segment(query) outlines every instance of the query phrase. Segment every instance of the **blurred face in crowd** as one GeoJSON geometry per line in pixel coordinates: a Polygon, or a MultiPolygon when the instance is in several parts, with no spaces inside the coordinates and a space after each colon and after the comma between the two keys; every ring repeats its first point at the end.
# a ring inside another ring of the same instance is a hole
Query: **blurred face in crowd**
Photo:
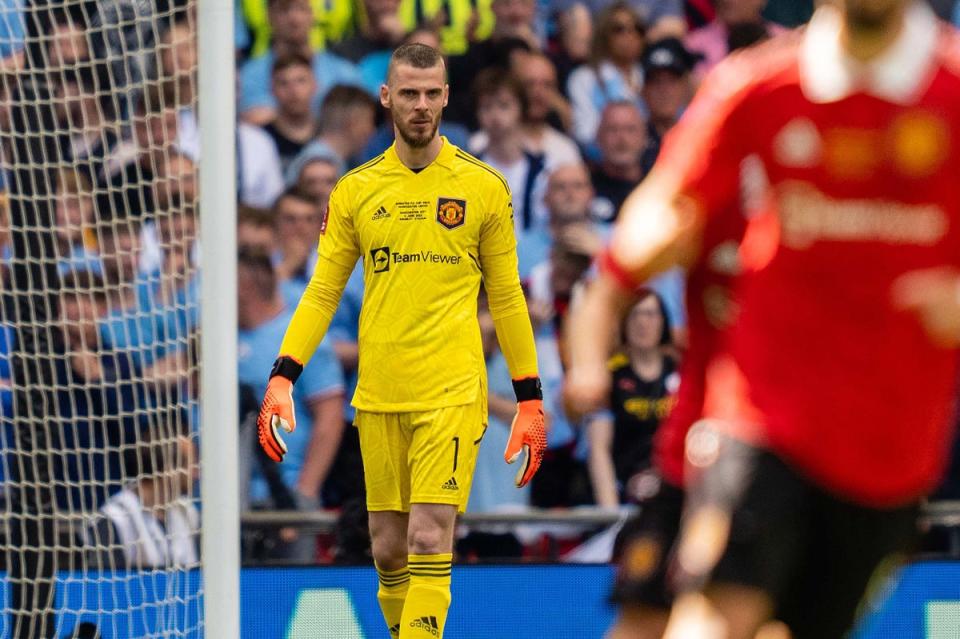
{"type": "Polygon", "coordinates": [[[632,64],[638,60],[642,53],[644,44],[643,27],[638,18],[631,12],[627,10],[621,10],[614,13],[606,26],[606,32],[609,39],[609,45],[608,49],[611,57],[615,62],[623,64],[632,64]]]}
{"type": "Polygon", "coordinates": [[[174,200],[187,204],[195,202],[197,198],[197,177],[196,164],[186,156],[178,153],[166,154],[163,163],[159,166],[154,187],[155,199],[159,210],[165,210],[172,206],[174,200]]]}
{"type": "Polygon", "coordinates": [[[372,22],[378,22],[386,17],[397,16],[400,5],[400,0],[365,0],[364,5],[367,15],[372,22]]]}
{"type": "Polygon", "coordinates": [[[296,65],[281,70],[273,74],[272,83],[272,91],[276,99],[280,114],[294,118],[304,118],[310,115],[313,98],[317,90],[317,82],[311,67],[296,65]]]}
{"type": "Polygon", "coordinates": [[[312,198],[321,210],[325,207],[338,178],[336,166],[327,161],[317,160],[307,164],[299,175],[298,186],[312,198]]]}
{"type": "Polygon", "coordinates": [[[847,23],[852,27],[867,30],[874,30],[881,29],[890,24],[891,20],[901,12],[908,3],[908,0],[840,0],[839,4],[846,14],[847,23]]]}
{"type": "Polygon", "coordinates": [[[545,121],[553,108],[554,101],[558,92],[556,71],[550,60],[543,55],[522,55],[515,66],[515,75],[520,79],[527,91],[528,103],[528,118],[531,122],[540,123],[545,121]]]}
{"type": "Polygon", "coordinates": [[[88,60],[90,56],[85,33],[81,25],[69,21],[53,25],[53,32],[47,45],[48,58],[51,68],[62,68],[74,66],[78,62],[88,60]]]}
{"type": "MultiPolygon", "coordinates": [[[[165,253],[175,252],[184,253],[188,251],[196,237],[196,230],[197,226],[195,209],[191,206],[186,206],[157,216],[157,228],[162,247],[165,253]]],[[[181,268],[185,268],[190,264],[189,262],[176,265],[181,268]]]]}
{"type": "Polygon", "coordinates": [[[376,131],[376,114],[373,106],[356,106],[351,111],[345,128],[346,138],[349,142],[347,157],[354,157],[364,149],[376,131]]]}
{"type": "Polygon", "coordinates": [[[588,217],[590,204],[594,196],[594,191],[586,165],[581,164],[560,165],[550,173],[547,189],[544,195],[544,201],[549,211],[551,225],[560,225],[585,221],[588,217]]]}
{"type": "Polygon", "coordinates": [[[94,205],[89,195],[70,190],[57,194],[56,207],[57,231],[64,243],[70,246],[76,246],[82,244],[83,238],[83,230],[92,224],[94,205]]]}
{"type": "Polygon", "coordinates": [[[439,50],[441,45],[439,35],[436,31],[421,28],[410,33],[405,40],[406,43],[415,43],[424,45],[439,50]]]}
{"type": "Polygon", "coordinates": [[[282,247],[292,244],[301,245],[306,244],[313,246],[318,242],[321,220],[320,209],[315,203],[305,201],[297,197],[286,196],[281,199],[277,206],[275,216],[278,233],[278,238],[282,247]]]}
{"type": "Polygon", "coordinates": [[[441,64],[428,68],[422,69],[400,62],[393,66],[388,76],[388,84],[381,87],[380,99],[382,105],[390,111],[397,135],[408,145],[413,148],[422,148],[427,146],[437,134],[443,109],[447,105],[449,89],[445,79],[445,67],[441,64]]]}
{"type": "Polygon", "coordinates": [[[237,230],[237,241],[238,247],[255,249],[264,252],[268,254],[274,250],[276,246],[276,237],[274,228],[270,225],[256,224],[241,221],[238,225],[237,230]]]}
{"type": "Polygon", "coordinates": [[[60,315],[63,322],[65,333],[72,348],[86,347],[91,348],[96,348],[98,341],[98,320],[106,313],[106,306],[105,301],[91,292],[70,290],[61,294],[60,299],[60,315]]]}
{"type": "MultiPolygon", "coordinates": [[[[742,22],[755,22],[759,20],[761,12],[766,4],[766,0],[716,0],[716,11],[717,19],[726,24],[734,24],[742,22]]],[[[869,2],[872,0],[865,0],[869,2]]]]}
{"type": "Polygon", "coordinates": [[[101,234],[100,250],[103,271],[105,279],[110,283],[130,282],[134,280],[138,271],[140,242],[138,229],[124,222],[114,222],[114,228],[101,234]]]}
{"type": "Polygon", "coordinates": [[[517,134],[522,118],[522,105],[517,96],[507,88],[502,87],[494,93],[481,96],[478,102],[477,118],[481,128],[487,133],[491,141],[500,141],[517,134]]]}
{"type": "Polygon", "coordinates": [[[660,122],[676,120],[679,116],[681,110],[689,100],[690,94],[689,74],[680,75],[670,70],[656,70],[644,77],[644,84],[642,96],[649,110],[651,120],[660,122]]]}
{"type": "Polygon", "coordinates": [[[269,273],[265,273],[262,269],[240,262],[237,271],[237,283],[238,321],[240,329],[250,329],[256,327],[262,307],[272,299],[275,293],[275,282],[269,273]]]}
{"type": "Polygon", "coordinates": [[[529,29],[535,14],[535,0],[493,0],[491,7],[495,17],[496,29],[503,34],[519,33],[529,29]]]}
{"type": "Polygon", "coordinates": [[[625,329],[626,346],[631,349],[646,350],[658,348],[664,327],[663,314],[658,301],[655,295],[649,294],[633,306],[626,320],[625,329]]]}
{"type": "Polygon", "coordinates": [[[272,29],[273,37],[282,42],[294,45],[306,45],[309,41],[309,34],[314,22],[313,12],[308,0],[273,0],[270,4],[268,16],[272,29]]]}
{"type": "MultiPolygon", "coordinates": [[[[138,146],[142,152],[148,153],[162,160],[163,154],[176,142],[178,135],[178,115],[175,108],[167,108],[159,111],[136,116],[134,122],[134,132],[138,146]]],[[[159,160],[158,165],[163,164],[159,160]]]]}
{"type": "Polygon", "coordinates": [[[639,163],[640,155],[646,144],[646,132],[644,120],[638,108],[631,104],[612,104],[605,109],[597,132],[597,142],[600,149],[603,163],[615,167],[630,167],[639,163]]]}
{"type": "Polygon", "coordinates": [[[162,37],[161,64],[166,77],[178,78],[178,86],[181,98],[184,102],[192,102],[195,88],[195,80],[198,61],[195,35],[189,24],[181,22],[173,25],[162,37]]]}

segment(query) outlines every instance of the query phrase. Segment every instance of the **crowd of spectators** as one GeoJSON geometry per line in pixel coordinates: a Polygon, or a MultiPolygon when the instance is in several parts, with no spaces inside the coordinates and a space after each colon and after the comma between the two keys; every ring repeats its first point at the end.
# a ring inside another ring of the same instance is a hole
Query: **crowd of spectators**
{"type": "MultiPolygon", "coordinates": [[[[623,351],[610,361],[615,381],[609,411],[580,422],[567,418],[561,400],[564,364],[563,319],[628,194],[653,168],[663,137],[678,120],[705,72],[731,52],[803,23],[813,11],[808,0],[236,0],[239,361],[243,506],[250,509],[335,509],[344,513],[339,534],[327,545],[292,529],[252,532],[243,538],[246,558],[266,560],[362,559],[363,479],[350,399],[356,382],[358,324],[363,292],[362,268],[354,271],[328,334],[295,388],[298,417],[285,462],[277,467],[260,454],[251,422],[288,320],[312,272],[324,207],[338,177],[384,150],[392,141],[392,123],[377,99],[391,50],[404,41],[436,45],[446,55],[451,95],[440,133],[502,172],[513,193],[520,271],[533,321],[550,427],[546,460],[529,488],[517,490],[501,456],[514,410],[510,379],[482,299],[480,310],[490,385],[489,425],[478,461],[470,510],[476,512],[597,505],[612,509],[636,499],[649,487],[651,437],[670,406],[684,344],[683,275],[674,271],[654,280],[623,324],[623,351]]],[[[46,196],[53,206],[60,291],[57,377],[59,418],[70,426],[59,445],[78,454],[60,469],[58,506],[91,515],[82,539],[114,544],[97,559],[132,566],[195,561],[189,540],[199,523],[193,506],[198,419],[197,334],[199,315],[196,170],[200,155],[196,100],[196,8],[182,0],[92,2],[77,0],[50,14],[51,26],[41,34],[60,147],[46,196]],[[167,538],[135,549],[131,537],[167,538]],[[123,518],[137,508],[146,513],[134,527],[123,518]]],[[[18,0],[0,0],[0,90],[11,99],[18,70],[38,64],[24,44],[28,29],[18,0]]],[[[474,528],[460,543],[464,556],[521,556],[535,551],[545,528],[474,528]]],[[[10,416],[9,361],[14,336],[9,323],[0,327],[0,414],[10,416]]],[[[2,287],[9,289],[11,246],[6,218],[0,222],[2,287]]],[[[10,107],[0,109],[0,129],[11,131],[10,107]]],[[[956,2],[941,2],[937,9],[949,18],[956,2]]],[[[1,154],[10,160],[7,134],[1,154]]],[[[548,529],[554,539],[570,531],[548,529]]]]}

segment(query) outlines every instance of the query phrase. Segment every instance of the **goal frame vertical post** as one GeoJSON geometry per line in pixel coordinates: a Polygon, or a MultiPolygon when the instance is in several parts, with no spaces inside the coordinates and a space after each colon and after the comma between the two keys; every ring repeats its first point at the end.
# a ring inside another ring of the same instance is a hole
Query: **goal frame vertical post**
{"type": "Polygon", "coordinates": [[[199,169],[200,186],[201,296],[201,454],[202,548],[204,617],[204,636],[210,639],[235,639],[240,636],[239,597],[240,548],[238,455],[239,409],[237,378],[236,222],[237,176],[236,170],[234,22],[234,0],[200,0],[198,4],[198,109],[201,150],[199,169]]]}

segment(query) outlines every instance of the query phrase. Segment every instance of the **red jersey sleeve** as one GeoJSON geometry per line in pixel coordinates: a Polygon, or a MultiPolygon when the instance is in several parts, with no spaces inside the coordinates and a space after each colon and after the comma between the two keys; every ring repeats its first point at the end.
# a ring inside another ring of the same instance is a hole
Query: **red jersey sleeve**
{"type": "Polygon", "coordinates": [[[598,266],[626,289],[633,288],[649,276],[673,266],[677,257],[669,253],[671,245],[703,225],[696,220],[715,215],[739,214],[738,200],[741,162],[751,152],[748,144],[750,116],[746,113],[748,98],[754,85],[750,64],[739,55],[721,64],[708,76],[678,124],[667,136],[653,171],[625,203],[609,245],[599,259],[598,266]]]}

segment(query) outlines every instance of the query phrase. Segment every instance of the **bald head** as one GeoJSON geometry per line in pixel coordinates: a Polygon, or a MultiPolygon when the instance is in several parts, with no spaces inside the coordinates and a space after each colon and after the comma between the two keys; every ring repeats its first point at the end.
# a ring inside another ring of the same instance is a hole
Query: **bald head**
{"type": "Polygon", "coordinates": [[[550,173],[544,198],[544,202],[548,208],[551,224],[561,224],[586,221],[588,216],[590,204],[594,196],[594,191],[588,169],[583,163],[559,165],[550,173]]]}

